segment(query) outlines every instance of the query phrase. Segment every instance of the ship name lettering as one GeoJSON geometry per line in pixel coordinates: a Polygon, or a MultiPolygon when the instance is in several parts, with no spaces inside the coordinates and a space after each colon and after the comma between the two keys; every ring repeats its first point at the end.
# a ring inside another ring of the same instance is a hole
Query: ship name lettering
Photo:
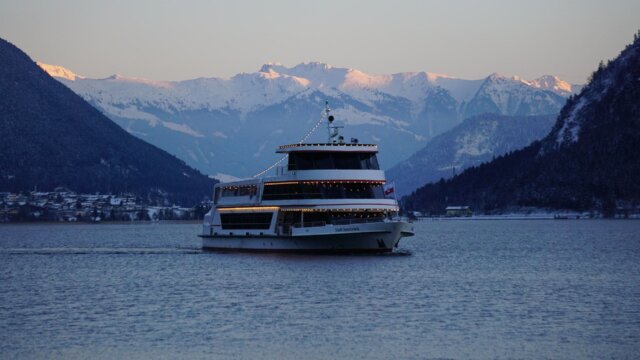
{"type": "Polygon", "coordinates": [[[336,232],[354,231],[358,231],[360,230],[359,227],[355,226],[351,227],[336,228],[336,232]]]}

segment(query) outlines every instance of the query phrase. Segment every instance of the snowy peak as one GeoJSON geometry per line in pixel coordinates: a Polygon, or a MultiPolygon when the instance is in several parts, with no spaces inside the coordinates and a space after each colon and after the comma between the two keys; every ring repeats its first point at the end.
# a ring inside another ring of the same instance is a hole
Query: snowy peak
{"type": "Polygon", "coordinates": [[[528,83],[527,81],[522,79],[519,75],[509,76],[495,72],[491,74],[486,78],[485,77],[485,82],[492,83],[521,83],[527,85],[528,83]]]}
{"type": "Polygon", "coordinates": [[[576,93],[583,87],[580,85],[571,84],[554,75],[545,75],[533,80],[526,80],[517,75],[509,77],[498,73],[493,73],[486,78],[487,82],[499,84],[514,83],[521,83],[528,87],[544,90],[551,91],[561,96],[566,97],[574,93],[576,93]]]}
{"type": "Polygon", "coordinates": [[[530,87],[529,82],[526,81],[517,76],[508,77],[504,75],[497,73],[493,73],[487,77],[483,83],[482,88],[511,89],[515,88],[530,87]]]}
{"type": "Polygon", "coordinates": [[[77,79],[84,79],[84,77],[74,73],[74,72],[61,66],[55,65],[46,64],[39,62],[35,63],[52,77],[60,78],[72,81],[74,81],[77,79]]]}
{"type": "Polygon", "coordinates": [[[259,70],[259,72],[265,72],[276,71],[276,73],[278,69],[283,67],[283,65],[281,63],[277,62],[270,62],[263,64],[259,70]]]}
{"type": "Polygon", "coordinates": [[[352,69],[340,68],[336,68],[328,64],[319,62],[311,62],[307,63],[302,63],[290,68],[278,63],[268,63],[262,66],[260,70],[263,74],[272,72],[297,78],[306,80],[307,85],[317,89],[330,88],[339,88],[344,81],[347,74],[352,69]]]}
{"type": "Polygon", "coordinates": [[[550,75],[545,75],[541,77],[530,82],[529,81],[529,85],[533,87],[552,91],[559,94],[570,94],[574,92],[573,85],[563,80],[556,76],[550,75]]]}
{"type": "Polygon", "coordinates": [[[329,64],[320,62],[315,62],[301,63],[293,67],[288,67],[278,62],[269,62],[262,65],[259,72],[268,72],[272,71],[277,73],[308,78],[315,75],[331,73],[332,72],[338,72],[343,73],[349,70],[345,68],[336,68],[329,64]]]}
{"type": "MultiPolygon", "coordinates": [[[[290,82],[301,86],[306,87],[310,85],[310,81],[308,79],[301,77],[288,75],[277,71],[271,66],[263,65],[262,69],[255,75],[262,80],[274,80],[278,79],[282,81],[290,82]]],[[[246,77],[252,77],[252,74],[239,74],[246,77]]]]}
{"type": "Polygon", "coordinates": [[[105,80],[111,82],[116,82],[137,84],[148,85],[146,86],[161,88],[169,88],[173,87],[174,82],[161,81],[150,79],[135,77],[126,77],[119,74],[114,74],[104,79],[105,80]]]}
{"type": "MultiPolygon", "coordinates": [[[[300,72],[326,72],[336,68],[327,63],[319,62],[308,62],[306,63],[302,63],[295,66],[292,70],[300,72]]],[[[338,70],[346,70],[343,68],[338,68],[338,70]]]]}

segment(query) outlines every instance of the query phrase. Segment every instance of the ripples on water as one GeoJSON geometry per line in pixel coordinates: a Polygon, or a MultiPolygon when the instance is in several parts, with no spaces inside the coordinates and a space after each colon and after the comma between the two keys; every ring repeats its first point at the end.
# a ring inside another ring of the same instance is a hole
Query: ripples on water
{"type": "Polygon", "coordinates": [[[323,256],[200,252],[196,224],[90,225],[0,225],[0,358],[324,358],[635,358],[640,351],[640,221],[428,221],[416,223],[418,236],[404,240],[395,254],[378,256],[323,256]]]}

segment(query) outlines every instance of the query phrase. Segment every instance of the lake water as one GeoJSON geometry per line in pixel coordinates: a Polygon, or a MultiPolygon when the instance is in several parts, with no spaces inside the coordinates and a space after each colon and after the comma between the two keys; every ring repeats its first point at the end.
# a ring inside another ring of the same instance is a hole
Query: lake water
{"type": "Polygon", "coordinates": [[[640,354],[640,221],[464,221],[424,221],[416,223],[417,237],[403,239],[396,254],[372,256],[326,256],[201,253],[197,224],[0,225],[0,358],[230,358],[317,359],[528,358],[638,358],[640,354]]]}

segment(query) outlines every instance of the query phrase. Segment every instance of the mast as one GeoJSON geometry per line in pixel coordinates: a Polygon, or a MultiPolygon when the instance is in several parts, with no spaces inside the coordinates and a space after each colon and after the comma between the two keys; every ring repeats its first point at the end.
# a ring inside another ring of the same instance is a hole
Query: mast
{"type": "Polygon", "coordinates": [[[325,117],[327,118],[328,140],[329,144],[331,141],[332,135],[331,124],[333,120],[333,117],[329,115],[331,110],[329,107],[328,102],[328,101],[329,100],[325,101],[325,117]]]}
{"type": "Polygon", "coordinates": [[[334,138],[338,137],[339,133],[339,128],[342,128],[342,126],[333,126],[334,116],[330,114],[331,109],[329,108],[328,101],[325,101],[325,115],[327,119],[328,139],[328,143],[330,143],[335,142],[334,138]]]}

